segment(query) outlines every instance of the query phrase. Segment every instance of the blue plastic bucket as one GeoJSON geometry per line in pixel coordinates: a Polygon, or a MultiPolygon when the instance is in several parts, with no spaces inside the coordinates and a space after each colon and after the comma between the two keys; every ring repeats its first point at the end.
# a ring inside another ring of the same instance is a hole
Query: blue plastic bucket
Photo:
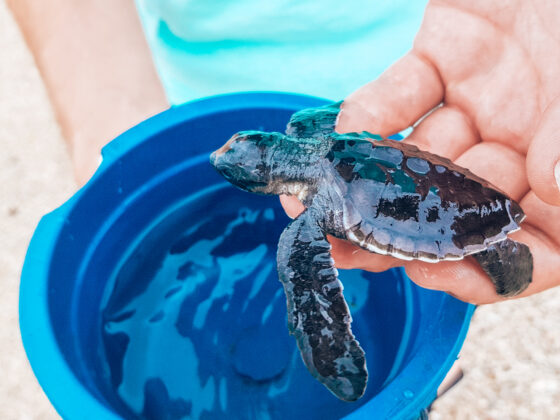
{"type": "Polygon", "coordinates": [[[276,197],[261,197],[247,194],[227,185],[208,163],[208,155],[236,131],[251,129],[282,131],[292,112],[325,102],[316,98],[276,93],[252,93],[222,96],[193,102],[161,113],[121,135],[103,150],[103,162],[93,178],[63,206],[43,218],[33,236],[23,268],[20,297],[20,324],[25,349],[38,380],[58,412],[66,419],[171,418],[285,419],[290,418],[413,419],[435,399],[437,387],[458,355],[474,308],[443,293],[421,289],[408,280],[399,268],[378,275],[355,270],[340,273],[354,320],[353,330],[366,352],[370,379],[365,396],[356,403],[340,402],[308,374],[287,331],[285,301],[275,268],[276,242],[287,221],[276,197]]]}

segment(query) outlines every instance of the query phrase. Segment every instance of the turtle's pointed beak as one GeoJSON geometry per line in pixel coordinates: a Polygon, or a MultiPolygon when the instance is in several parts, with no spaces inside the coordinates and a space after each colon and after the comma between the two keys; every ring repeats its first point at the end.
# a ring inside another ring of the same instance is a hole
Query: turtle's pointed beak
{"type": "Polygon", "coordinates": [[[224,153],[222,153],[218,150],[213,152],[210,156],[210,163],[220,174],[228,179],[230,178],[229,174],[234,167],[235,167],[234,163],[231,158],[224,153]]]}
{"type": "Polygon", "coordinates": [[[214,152],[212,152],[210,156],[210,164],[215,167],[216,165],[216,151],[214,152]]]}
{"type": "Polygon", "coordinates": [[[224,158],[228,151],[230,151],[234,142],[239,138],[238,133],[229,139],[225,144],[215,151],[210,155],[210,163],[220,172],[222,172],[221,167],[225,164],[227,159],[224,158]]]}
{"type": "Polygon", "coordinates": [[[221,148],[211,153],[209,161],[211,165],[215,168],[215,170],[228,180],[230,182],[234,184],[244,178],[243,174],[240,170],[237,157],[232,153],[228,153],[229,147],[222,146],[221,148]]]}
{"type": "Polygon", "coordinates": [[[260,132],[241,132],[236,134],[221,147],[215,151],[210,156],[210,162],[216,170],[227,180],[234,185],[244,190],[254,192],[261,192],[263,186],[266,186],[269,180],[269,172],[267,167],[263,162],[267,149],[266,145],[260,144],[264,134],[260,132]]]}

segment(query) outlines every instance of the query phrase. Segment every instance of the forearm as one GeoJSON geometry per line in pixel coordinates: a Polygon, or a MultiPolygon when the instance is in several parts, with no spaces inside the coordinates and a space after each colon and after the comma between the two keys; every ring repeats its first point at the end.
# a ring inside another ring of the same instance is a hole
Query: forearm
{"type": "Polygon", "coordinates": [[[54,0],[47,2],[36,0],[7,0],[33,54],[46,86],[64,135],[70,144],[78,179],[83,182],[90,176],[102,146],[117,135],[147,117],[163,110],[169,106],[158,78],[138,19],[133,1],[87,0],[74,1],[64,0],[54,0]]]}

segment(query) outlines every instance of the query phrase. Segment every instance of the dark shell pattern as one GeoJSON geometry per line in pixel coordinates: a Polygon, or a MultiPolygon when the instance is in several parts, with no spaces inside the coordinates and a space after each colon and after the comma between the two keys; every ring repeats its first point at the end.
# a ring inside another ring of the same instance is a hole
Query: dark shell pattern
{"type": "Polygon", "coordinates": [[[524,215],[519,205],[478,177],[448,160],[420,150],[414,146],[393,140],[368,141],[351,137],[336,140],[326,157],[345,182],[344,201],[345,226],[350,239],[373,252],[392,255],[404,259],[418,259],[426,261],[453,260],[486,249],[488,245],[504,239],[508,233],[517,230],[524,215]]]}
{"type": "Polygon", "coordinates": [[[286,293],[289,330],[295,337],[304,362],[311,374],[340,399],[353,402],[364,394],[368,377],[365,354],[351,331],[351,317],[331,254],[327,234],[348,240],[369,251],[408,260],[417,259],[432,262],[461,259],[471,254],[492,281],[498,294],[510,297],[523,291],[531,282],[533,267],[532,254],[527,246],[507,238],[507,234],[518,229],[525,215],[518,204],[489,183],[445,158],[420,150],[414,146],[368,133],[337,134],[333,131],[340,109],[340,103],[304,110],[292,115],[285,134],[252,131],[238,133],[211,156],[211,163],[231,183],[252,193],[296,195],[306,207],[305,211],[288,225],[279,239],[277,260],[279,277],[286,293]]]}

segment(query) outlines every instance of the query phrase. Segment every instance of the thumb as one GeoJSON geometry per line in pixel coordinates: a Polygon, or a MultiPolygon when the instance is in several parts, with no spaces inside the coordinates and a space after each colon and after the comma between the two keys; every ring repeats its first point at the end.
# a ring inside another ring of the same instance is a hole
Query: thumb
{"type": "Polygon", "coordinates": [[[560,206],[560,95],[549,105],[545,111],[532,141],[528,150],[526,163],[528,180],[531,188],[540,199],[545,202],[552,205],[560,206]]]}
{"type": "Polygon", "coordinates": [[[343,133],[355,131],[368,131],[385,137],[405,129],[413,124],[421,117],[436,106],[443,100],[444,90],[439,73],[433,64],[412,50],[389,68],[377,79],[360,88],[344,100],[337,122],[336,131],[343,133]]]}

